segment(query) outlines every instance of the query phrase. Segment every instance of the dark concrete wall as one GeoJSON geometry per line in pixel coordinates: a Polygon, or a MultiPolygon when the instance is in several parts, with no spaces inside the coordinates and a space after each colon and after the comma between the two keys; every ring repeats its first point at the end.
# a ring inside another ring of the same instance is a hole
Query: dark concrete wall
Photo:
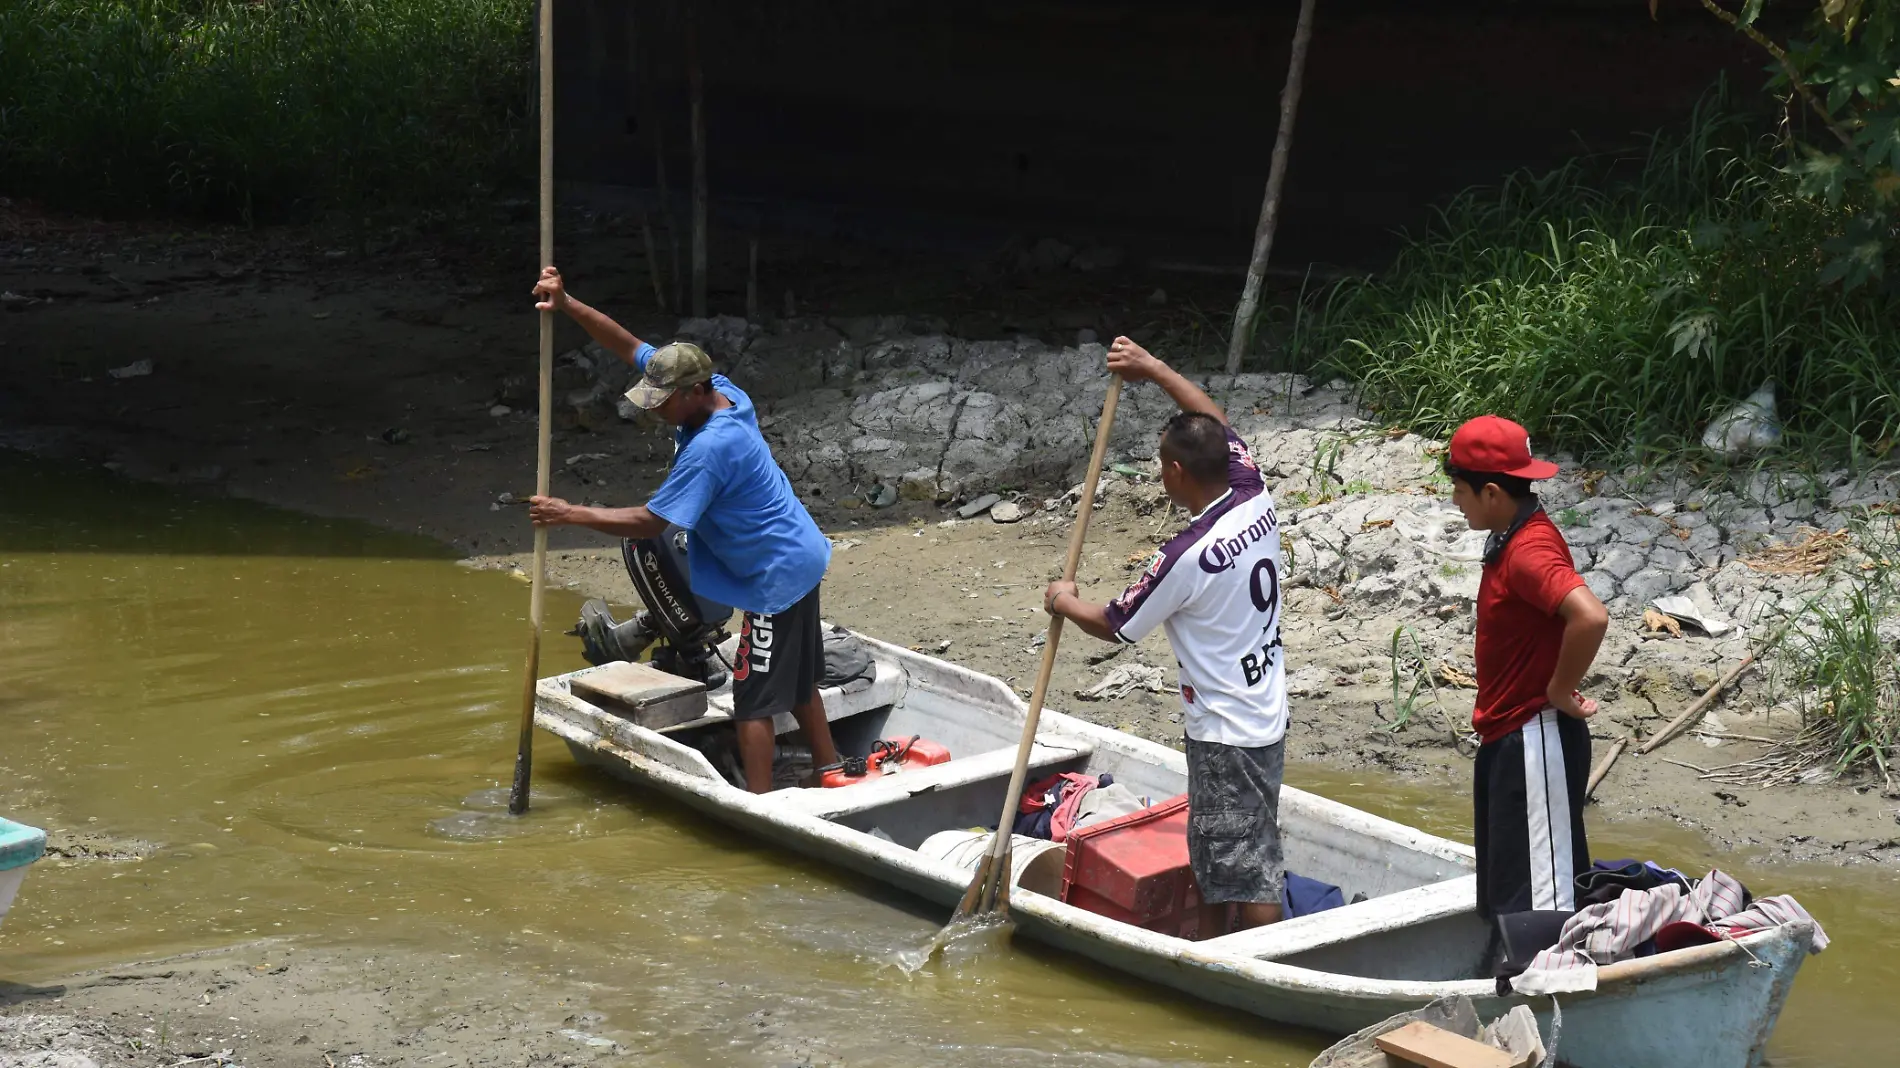
{"type": "MultiPolygon", "coordinates": [[[[713,194],[724,212],[762,211],[768,224],[836,220],[987,241],[1006,233],[1112,241],[1159,254],[1244,259],[1269,163],[1296,2],[1191,0],[1174,3],[1005,2],[945,3],[855,0],[761,4],[697,0],[713,194]]],[[[1693,6],[1674,5],[1653,23],[1642,0],[1592,4],[1321,1],[1288,186],[1280,261],[1376,259],[1393,228],[1420,224],[1446,195],[1516,169],[1639,144],[1639,133],[1678,120],[1722,71],[1751,90],[1761,80],[1759,55],[1693,6]]],[[[660,123],[674,197],[683,196],[688,172],[684,35],[680,3],[559,0],[558,161],[565,179],[650,187],[654,181],[653,125],[660,123]]]]}

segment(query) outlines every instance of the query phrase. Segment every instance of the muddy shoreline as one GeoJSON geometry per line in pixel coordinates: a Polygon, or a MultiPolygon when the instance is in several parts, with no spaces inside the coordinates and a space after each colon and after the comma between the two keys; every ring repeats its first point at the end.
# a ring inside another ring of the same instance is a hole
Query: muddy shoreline
{"type": "Polygon", "coordinates": [[[38,1068],[167,1068],[184,1063],[380,1068],[390,1064],[515,1065],[585,1065],[626,1052],[620,1043],[593,1030],[600,1018],[574,1002],[574,991],[551,991],[533,970],[495,967],[471,970],[449,956],[395,947],[311,947],[269,941],[91,970],[58,981],[32,985],[0,984],[0,1063],[38,1068]]]}
{"type": "MultiPolygon", "coordinates": [[[[309,514],[356,519],[439,542],[473,568],[517,569],[530,538],[517,497],[533,483],[534,426],[523,371],[532,369],[533,329],[517,264],[457,247],[400,246],[370,265],[312,235],[174,234],[42,221],[0,255],[0,289],[25,297],[0,313],[0,446],[309,514]],[[113,376],[147,359],[150,373],[113,376]]],[[[479,973],[403,948],[264,945],[80,976],[36,987],[0,986],[0,1058],[45,1048],[92,1049],[95,1063],[152,1068],[229,1051],[237,1063],[318,1065],[583,1063],[622,1052],[614,1037],[591,1033],[584,1011],[526,975],[479,973]],[[173,1021],[159,1040],[153,1014],[173,1021]]],[[[828,618],[1027,686],[1040,654],[1040,589],[1058,570],[1070,520],[1059,506],[1006,525],[922,500],[871,511],[829,492],[808,502],[837,549],[823,594],[828,618]]],[[[1693,829],[1717,851],[1780,861],[1892,866],[1900,860],[1900,812],[1870,784],[1815,784],[1740,794],[1711,787],[1689,766],[1748,750],[1685,737],[1650,758],[1626,757],[1598,792],[1594,820],[1693,829]]],[[[1434,711],[1422,710],[1404,730],[1392,731],[1387,637],[1340,615],[1337,591],[1310,586],[1291,591],[1286,644],[1296,667],[1303,647],[1325,664],[1295,699],[1288,780],[1299,784],[1301,763],[1464,791],[1470,770],[1434,711]]],[[[1051,344],[1073,344],[1077,331],[1167,325],[1147,300],[1159,280],[1145,275],[1045,279],[994,293],[985,312],[933,270],[912,266],[896,285],[952,334],[1041,332],[1051,344]],[[1016,309],[1039,303],[1063,310],[1038,320],[1016,309]]],[[[662,477],[668,447],[659,431],[612,423],[556,433],[554,492],[577,499],[635,503],[662,477]]],[[[1118,655],[1077,635],[1064,645],[1051,701],[1069,713],[1178,746],[1180,721],[1173,694],[1141,691],[1093,703],[1074,696],[1123,662],[1173,667],[1160,634],[1118,655]]],[[[1139,482],[1120,483],[1092,522],[1081,582],[1086,594],[1112,595],[1172,525],[1139,482]]],[[[630,238],[603,228],[564,265],[578,293],[620,314],[638,334],[661,340],[676,323],[639,299],[645,276],[627,267],[630,238]]],[[[889,309],[893,265],[859,262],[799,276],[811,308],[839,323],[889,309]]],[[[553,583],[623,605],[632,594],[608,538],[562,530],[550,540],[553,583]]],[[[1693,678],[1658,678],[1639,690],[1600,679],[1615,725],[1659,724],[1687,702],[1693,678]]],[[[1722,719],[1737,736],[1788,728],[1741,699],[1722,719]]],[[[123,861],[103,838],[62,855],[71,864],[123,861]]],[[[1060,499],[1064,485],[1021,486],[1025,499],[1060,499]]],[[[828,1063],[820,1051],[786,1051],[790,1063],[828,1063]]]]}
{"type": "MultiPolygon", "coordinates": [[[[533,484],[532,322],[496,264],[458,261],[446,250],[413,249],[398,272],[366,276],[313,236],[141,235],[107,227],[50,235],[0,258],[0,289],[62,296],[0,314],[0,446],[105,467],[127,476],[319,515],[355,519],[440,542],[475,567],[515,568],[529,527],[517,502],[533,484]],[[149,359],[150,375],[114,378],[111,370],[149,359]]],[[[1038,591],[1058,566],[1067,537],[1067,512],[1033,512],[1031,521],[1004,526],[982,518],[958,522],[954,508],[906,499],[890,509],[851,508],[835,491],[806,498],[821,527],[840,545],[824,589],[828,616],[898,643],[930,649],[950,639],[945,657],[1000,677],[1027,677],[1037,657],[1038,591]]],[[[1865,784],[1800,786],[1727,801],[1698,781],[1696,771],[1651,760],[1624,760],[1600,791],[1596,808],[1607,819],[1664,819],[1705,833],[1724,850],[1751,849],[1802,861],[1900,860],[1900,809],[1865,784]]],[[[1292,756],[1345,769],[1382,770],[1428,784],[1463,785],[1465,762],[1424,715],[1398,732],[1385,730],[1392,704],[1386,638],[1359,628],[1327,590],[1297,589],[1289,618],[1288,648],[1363,647],[1364,662],[1351,672],[1328,663],[1327,678],[1296,698],[1292,756]]],[[[618,422],[556,431],[554,492],[578,500],[636,502],[663,476],[670,448],[662,431],[618,422]]],[[[1171,525],[1154,488],[1124,485],[1111,494],[1091,528],[1083,587],[1106,596],[1121,586],[1171,525]]],[[[1087,661],[1106,651],[1077,642],[1063,658],[1054,691],[1062,708],[1169,742],[1179,740],[1170,696],[1143,693],[1093,704],[1072,698],[1107,669],[1087,661]]],[[[622,602],[631,595],[610,540],[586,531],[556,531],[549,541],[552,582],[589,595],[622,602]]],[[[637,294],[642,276],[621,261],[629,239],[597,232],[568,270],[579,292],[637,294]]],[[[1693,696],[1693,678],[1663,679],[1639,693],[1598,693],[1658,723],[1693,696]]],[[[1787,726],[1753,722],[1748,700],[1730,699],[1721,714],[1735,735],[1787,726]]],[[[644,336],[665,338],[675,320],[636,309],[627,325],[644,336]]],[[[1683,739],[1661,754],[1702,765],[1706,743],[1683,739]]],[[[1126,655],[1170,667],[1158,635],[1126,655]]],[[[1096,290],[1145,292],[1149,279],[1090,280],[1096,290]]],[[[1040,501],[1061,495],[1063,485],[1024,486],[1018,495],[1040,501]]],[[[839,306],[856,311],[864,297],[843,296],[839,306]]],[[[564,326],[560,344],[585,340],[564,326]]],[[[923,293],[929,279],[900,279],[923,293]]]]}

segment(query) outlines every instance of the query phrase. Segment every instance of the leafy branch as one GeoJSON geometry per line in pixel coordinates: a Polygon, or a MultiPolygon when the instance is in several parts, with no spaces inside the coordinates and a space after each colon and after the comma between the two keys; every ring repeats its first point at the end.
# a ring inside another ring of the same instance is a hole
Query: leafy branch
{"type": "MultiPolygon", "coordinates": [[[[1854,142],[1853,134],[1836,123],[1833,116],[1802,79],[1799,71],[1787,51],[1760,31],[1755,25],[1763,9],[1764,0],[1746,0],[1741,14],[1731,12],[1713,0],[1700,0],[1701,5],[1712,14],[1743,34],[1766,51],[1779,63],[1790,86],[1844,146],[1853,149],[1854,142]]],[[[1652,19],[1656,16],[1659,0],[1649,0],[1652,19]]]]}
{"type": "MultiPolygon", "coordinates": [[[[1900,0],[1815,0],[1804,38],[1782,45],[1758,27],[1767,0],[1744,0],[1738,12],[1715,0],[1699,0],[1701,7],[1772,55],[1779,71],[1769,87],[1797,95],[1838,143],[1836,152],[1793,141],[1801,156],[1783,170],[1796,180],[1799,196],[1824,204],[1833,219],[1834,232],[1820,244],[1822,281],[1849,289],[1884,278],[1884,265],[1897,236],[1893,207],[1900,194],[1900,0]]],[[[1652,17],[1656,15],[1659,0],[1649,0],[1652,17]]]]}

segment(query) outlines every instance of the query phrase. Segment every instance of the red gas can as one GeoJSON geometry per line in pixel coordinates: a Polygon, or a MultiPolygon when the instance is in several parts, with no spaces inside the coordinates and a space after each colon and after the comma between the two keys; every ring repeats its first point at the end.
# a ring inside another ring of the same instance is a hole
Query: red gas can
{"type": "Polygon", "coordinates": [[[1156,932],[1192,940],[1227,934],[1227,906],[1202,904],[1189,863],[1187,849],[1188,799],[1185,794],[1115,819],[1085,827],[1069,835],[1061,900],[1080,908],[1156,932]]]}
{"type": "Polygon", "coordinates": [[[821,784],[827,788],[846,786],[887,775],[900,773],[906,769],[942,764],[950,760],[951,755],[946,747],[918,736],[905,739],[895,738],[874,741],[870,755],[860,758],[848,758],[821,771],[821,784]]]}

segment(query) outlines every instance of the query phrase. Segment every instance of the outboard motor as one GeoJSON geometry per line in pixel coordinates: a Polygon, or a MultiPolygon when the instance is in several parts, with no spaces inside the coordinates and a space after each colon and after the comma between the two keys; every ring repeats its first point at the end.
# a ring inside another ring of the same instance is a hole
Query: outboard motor
{"type": "Polygon", "coordinates": [[[651,663],[656,669],[705,683],[710,689],[720,687],[730,674],[716,647],[728,637],[725,626],[734,609],[692,593],[688,576],[688,531],[671,525],[656,539],[623,539],[623,558],[633,586],[645,608],[623,622],[615,621],[606,602],[596,599],[584,603],[578,625],[572,633],[582,638],[585,658],[595,666],[619,660],[636,661],[657,640],[661,645],[653,651],[651,663]]]}

